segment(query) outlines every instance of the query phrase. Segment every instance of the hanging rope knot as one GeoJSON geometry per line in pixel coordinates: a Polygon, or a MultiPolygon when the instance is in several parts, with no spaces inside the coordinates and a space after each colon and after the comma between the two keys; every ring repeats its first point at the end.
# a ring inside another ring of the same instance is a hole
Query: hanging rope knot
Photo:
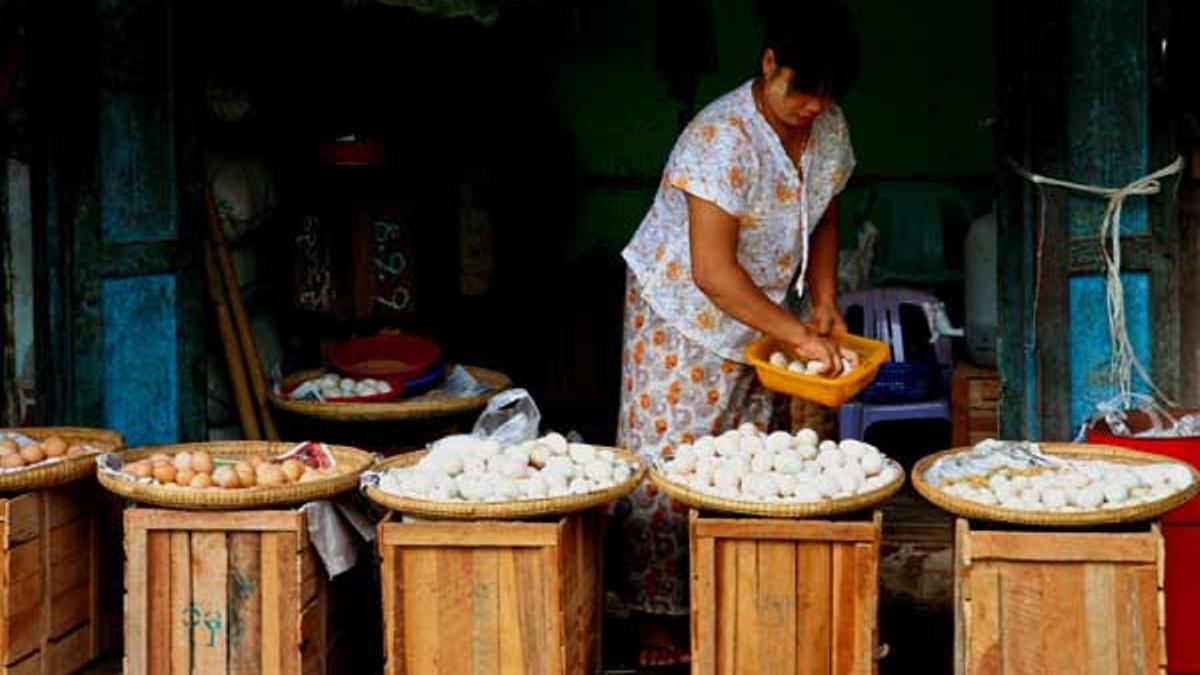
{"type": "MultiPolygon", "coordinates": [[[[1044,204],[1043,186],[1051,186],[1107,198],[1107,209],[1097,232],[1106,274],[1106,292],[1112,360],[1110,366],[1110,382],[1124,401],[1131,401],[1133,372],[1137,374],[1157,396],[1169,404],[1174,404],[1152,380],[1148,371],[1137,357],[1129,337],[1125,317],[1124,294],[1121,278],[1121,214],[1124,201],[1129,196],[1150,196],[1160,193],[1162,179],[1180,172],[1184,165],[1183,157],[1178,157],[1171,164],[1118,188],[1071,182],[1034,173],[1009,158],[1007,163],[1016,173],[1037,186],[1039,200],[1044,204]]],[[[1034,314],[1036,318],[1040,291],[1042,248],[1044,237],[1045,220],[1044,209],[1039,218],[1034,303],[1034,314]]]]}

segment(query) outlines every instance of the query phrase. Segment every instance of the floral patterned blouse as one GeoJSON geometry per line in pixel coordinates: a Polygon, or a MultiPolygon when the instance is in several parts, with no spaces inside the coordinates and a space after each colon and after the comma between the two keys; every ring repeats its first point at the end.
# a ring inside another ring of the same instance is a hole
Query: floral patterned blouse
{"type": "Polygon", "coordinates": [[[715,204],[740,221],[737,260],[756,284],[773,302],[782,303],[789,283],[799,267],[801,292],[808,255],[807,239],[834,196],[843,189],[855,164],[847,124],[838,106],[831,107],[814,121],[808,144],[801,158],[802,175],[789,157],[776,133],[756,109],[750,81],[711,103],[697,115],[680,136],[670,156],[652,207],[622,254],[635,275],[651,308],[691,340],[730,360],[744,363],[743,349],[758,336],[756,331],[720,311],[692,281],[686,192],[715,204]]]}

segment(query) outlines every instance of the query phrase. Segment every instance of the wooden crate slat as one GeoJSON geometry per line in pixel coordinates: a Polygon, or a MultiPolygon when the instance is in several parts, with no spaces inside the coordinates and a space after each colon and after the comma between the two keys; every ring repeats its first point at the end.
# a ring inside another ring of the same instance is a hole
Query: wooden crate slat
{"type": "Polygon", "coordinates": [[[696,536],[730,539],[769,540],[808,540],[824,542],[870,542],[875,540],[876,535],[873,522],[843,522],[788,520],[721,518],[701,518],[696,525],[696,536]]]}
{"type": "Polygon", "coordinates": [[[147,575],[144,581],[147,587],[147,612],[146,619],[149,647],[147,663],[149,673],[159,673],[168,672],[170,667],[170,632],[167,627],[174,621],[187,618],[177,616],[170,604],[170,573],[171,553],[169,533],[155,532],[149,535],[147,542],[147,575]]]}
{"type": "MultiPolygon", "coordinates": [[[[402,556],[403,574],[405,581],[403,604],[405,634],[404,638],[406,661],[402,672],[437,672],[439,667],[438,634],[441,620],[435,585],[432,581],[437,579],[438,561],[439,555],[435,549],[404,549],[402,556]]],[[[476,592],[474,616],[478,622],[481,616],[487,612],[486,599],[490,586],[478,577],[483,572],[474,572],[476,592]]],[[[482,646],[472,645],[473,650],[477,653],[482,646]]],[[[492,645],[488,651],[494,650],[492,645]]]]}
{"type": "Polygon", "coordinates": [[[146,583],[149,577],[147,562],[148,531],[144,528],[135,527],[129,516],[137,510],[128,510],[125,516],[126,567],[125,572],[125,674],[130,675],[145,675],[149,672],[147,663],[149,643],[147,628],[148,600],[146,583]]]}
{"type": "Polygon", "coordinates": [[[737,580],[739,576],[737,542],[713,538],[717,553],[717,563],[718,611],[716,616],[721,618],[717,635],[717,673],[736,673],[737,622],[731,619],[736,616],[738,595],[737,580]]]}
{"type": "MultiPolygon", "coordinates": [[[[440,628],[446,635],[475,635],[475,617],[479,616],[486,621],[491,619],[495,611],[490,603],[495,597],[490,580],[481,580],[484,590],[479,610],[476,609],[475,600],[476,576],[475,553],[466,549],[447,549],[436,552],[438,561],[437,615],[440,621],[440,628]]],[[[439,665],[448,672],[470,672],[475,658],[474,649],[455,649],[453,643],[443,640],[439,646],[439,665]]],[[[487,565],[483,558],[494,558],[499,552],[489,551],[481,557],[480,564],[487,565]]],[[[490,654],[490,643],[481,644],[484,652],[490,654]]],[[[481,568],[478,573],[485,576],[489,571],[481,568]]]]}
{"type": "Polygon", "coordinates": [[[191,675],[193,662],[192,656],[194,640],[191,623],[192,591],[191,536],[186,532],[170,531],[159,534],[169,537],[171,558],[168,572],[170,583],[170,620],[169,624],[170,666],[169,672],[173,675],[191,675]]]}
{"type": "Polygon", "coordinates": [[[94,652],[90,649],[92,634],[90,625],[82,625],[57,640],[49,642],[46,649],[47,672],[53,674],[64,674],[76,672],[92,660],[94,652]]]}
{"type": "Polygon", "coordinates": [[[4,500],[3,517],[7,525],[5,544],[5,548],[8,549],[37,537],[42,531],[43,499],[44,491],[36,491],[22,494],[16,497],[4,500]]]}
{"type": "Polygon", "coordinates": [[[971,531],[971,555],[974,560],[1002,560],[1036,562],[1104,561],[1110,562],[1153,563],[1159,558],[1157,543],[1148,536],[1106,533],[1082,533],[1054,532],[1053,546],[1046,546],[1046,540],[1028,536],[1030,532],[1007,532],[971,531]]]}
{"type": "Polygon", "coordinates": [[[1000,596],[999,572],[995,568],[981,567],[974,567],[970,575],[970,605],[968,641],[966,647],[967,673],[1001,673],[1000,596]]]}
{"type": "Polygon", "coordinates": [[[716,618],[718,609],[715,590],[716,566],[716,551],[713,538],[700,538],[694,533],[698,515],[693,509],[689,514],[691,573],[691,634],[694,662],[702,665],[698,675],[709,675],[715,671],[716,657],[716,618]]]}
{"type": "Polygon", "coordinates": [[[766,541],[758,544],[761,554],[758,558],[757,576],[761,581],[758,587],[757,602],[762,619],[759,634],[760,663],[764,669],[760,672],[779,673],[796,673],[796,594],[793,584],[796,574],[796,545],[785,541],[766,541]]]}
{"type": "Polygon", "coordinates": [[[177,530],[196,531],[305,532],[303,516],[299,511],[270,510],[248,511],[216,511],[212,512],[142,508],[126,510],[126,525],[141,530],[177,530]]]}
{"type": "Polygon", "coordinates": [[[42,675],[42,654],[38,651],[26,657],[18,662],[5,666],[4,669],[8,675],[42,675]]]}
{"type": "MultiPolygon", "coordinates": [[[[191,620],[194,625],[192,630],[194,667],[197,672],[210,673],[221,673],[226,671],[228,654],[227,625],[228,612],[227,601],[228,554],[225,533],[202,531],[191,534],[192,590],[191,620]]],[[[280,615],[286,610],[281,604],[277,606],[280,615]]]]}
{"type": "Polygon", "coordinates": [[[832,545],[828,543],[811,542],[797,545],[797,617],[796,648],[798,656],[798,672],[825,675],[832,672],[832,633],[830,620],[832,608],[832,545]]]}
{"type": "Polygon", "coordinates": [[[854,666],[857,660],[854,652],[857,628],[854,624],[855,616],[855,589],[857,585],[855,557],[853,548],[843,544],[834,544],[831,551],[832,629],[832,663],[831,668],[833,673],[856,673],[854,666]]]}
{"type": "Polygon", "coordinates": [[[406,528],[383,528],[381,543],[387,546],[416,546],[472,548],[481,547],[535,547],[554,546],[558,544],[556,532],[536,523],[504,522],[469,522],[459,523],[460,529],[447,529],[443,524],[434,522],[406,523],[406,528]]]}
{"type": "Polygon", "coordinates": [[[1035,565],[1010,564],[999,567],[999,601],[1003,607],[1002,616],[1005,624],[1002,628],[1001,643],[1004,671],[1016,673],[1040,672],[1044,659],[1044,637],[1040,630],[1041,619],[1044,609],[1042,602],[1042,579],[1035,565]]]}
{"type": "Polygon", "coordinates": [[[262,639],[262,538],[260,534],[249,532],[231,532],[227,535],[229,562],[228,566],[229,650],[228,670],[230,675],[250,675],[258,672],[261,665],[262,639]]]}
{"type": "Polygon", "coordinates": [[[735,587],[736,596],[735,615],[735,645],[734,652],[736,672],[763,672],[758,661],[761,652],[758,648],[759,633],[758,627],[757,589],[759,580],[756,573],[758,566],[758,543],[752,540],[741,539],[729,543],[735,547],[737,563],[739,570],[735,587]]]}
{"type": "MultiPolygon", "coordinates": [[[[563,576],[564,542],[564,521],[560,519],[558,523],[545,529],[553,533],[553,544],[545,546],[540,552],[541,566],[545,583],[541,590],[546,613],[547,631],[556,644],[545,652],[546,667],[548,672],[560,672],[565,668],[567,643],[576,637],[567,632],[562,612],[564,605],[563,598],[566,593],[582,591],[568,585],[563,576]]],[[[599,589],[589,589],[597,593],[599,589]]],[[[599,625],[594,628],[599,631],[599,625]]]]}
{"type": "MultiPolygon", "coordinates": [[[[530,617],[521,613],[520,596],[525,596],[542,607],[546,604],[538,585],[530,588],[518,588],[515,555],[518,550],[510,548],[496,551],[497,563],[497,614],[508,618],[498,623],[498,654],[499,672],[508,673],[544,672],[543,664],[536,661],[545,653],[544,641],[540,652],[533,651],[532,646],[523,644],[524,634],[522,623],[530,617]],[[524,652],[528,647],[530,654],[524,652]]],[[[535,549],[535,565],[543,559],[535,549]]]]}
{"type": "MultiPolygon", "coordinates": [[[[388,675],[398,675],[405,672],[404,630],[406,625],[405,608],[400,599],[404,597],[401,587],[403,583],[403,577],[401,573],[402,556],[396,547],[382,546],[381,551],[380,575],[382,588],[382,602],[384,610],[384,642],[385,664],[384,672],[388,675]]],[[[382,541],[382,532],[377,537],[377,541],[382,541]]],[[[380,530],[384,527],[381,522],[380,530]]]]}
{"type": "Polygon", "coordinates": [[[1047,647],[1043,649],[1047,672],[1070,672],[1085,662],[1087,651],[1087,631],[1082,608],[1084,602],[1085,588],[1082,570],[1079,566],[1067,563],[1050,563],[1038,565],[1036,570],[1029,570],[1029,574],[1041,574],[1043,595],[1054,600],[1044,604],[1038,634],[1047,647]]]}

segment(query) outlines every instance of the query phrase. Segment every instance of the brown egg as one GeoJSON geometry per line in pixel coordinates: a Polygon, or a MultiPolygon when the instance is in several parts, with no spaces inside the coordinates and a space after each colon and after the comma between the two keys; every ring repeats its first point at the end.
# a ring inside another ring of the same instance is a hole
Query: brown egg
{"type": "Polygon", "coordinates": [[[42,449],[47,457],[60,457],[65,455],[67,450],[67,444],[63,439],[57,436],[51,436],[41,443],[42,449]]]}
{"type": "Polygon", "coordinates": [[[192,470],[192,454],[188,452],[178,452],[172,459],[173,464],[177,470],[185,469],[192,470]]]}
{"type": "Polygon", "coordinates": [[[246,461],[256,468],[261,464],[262,464],[266,461],[260,456],[256,455],[250,455],[246,461]]]}
{"type": "Polygon", "coordinates": [[[153,477],[161,484],[172,483],[174,482],[177,471],[173,464],[165,462],[154,465],[152,472],[153,477]]]}
{"type": "Polygon", "coordinates": [[[142,460],[128,464],[124,468],[124,472],[136,478],[148,478],[152,476],[153,467],[148,460],[142,460]]]}
{"type": "Polygon", "coordinates": [[[151,464],[159,464],[165,462],[170,462],[171,458],[167,455],[162,453],[154,453],[148,458],[151,464]]]}
{"type": "Polygon", "coordinates": [[[198,473],[193,476],[188,487],[201,489],[213,487],[213,479],[206,473],[198,473]]]}
{"type": "Polygon", "coordinates": [[[25,462],[20,454],[11,454],[0,457],[0,468],[17,468],[25,466],[25,462]]]}
{"type": "Polygon", "coordinates": [[[10,439],[0,439],[0,457],[10,455],[17,454],[19,451],[19,445],[14,441],[10,439]]]}
{"type": "Polygon", "coordinates": [[[175,475],[175,482],[181,486],[189,486],[193,478],[196,474],[191,468],[177,468],[175,475]]]}
{"type": "Polygon", "coordinates": [[[303,475],[307,467],[301,461],[294,459],[287,459],[282,465],[282,470],[288,482],[293,483],[298,482],[303,475]]]}
{"type": "Polygon", "coordinates": [[[67,457],[75,457],[83,455],[88,451],[88,447],[81,445],[73,445],[68,448],[66,454],[67,457]]]}
{"type": "Polygon", "coordinates": [[[306,470],[298,482],[302,483],[306,483],[320,480],[326,476],[322,471],[306,467],[306,470]]]}
{"type": "Polygon", "coordinates": [[[227,465],[216,467],[212,474],[212,479],[215,484],[225,489],[236,489],[240,487],[240,480],[238,475],[234,468],[227,465]]]}
{"type": "Polygon", "coordinates": [[[282,469],[279,465],[271,464],[262,464],[257,475],[257,485],[264,487],[277,487],[285,484],[286,477],[282,469]]]}
{"type": "Polygon", "coordinates": [[[252,466],[246,462],[238,462],[234,468],[239,480],[240,487],[245,488],[250,488],[255,486],[257,482],[256,472],[252,466]]]}
{"type": "Polygon", "coordinates": [[[211,455],[205,451],[202,450],[192,453],[192,469],[198,473],[213,473],[214,469],[214,464],[211,455]]]}
{"type": "Polygon", "coordinates": [[[25,447],[20,450],[20,455],[26,464],[34,464],[42,461],[47,457],[39,444],[32,444],[25,447]]]}

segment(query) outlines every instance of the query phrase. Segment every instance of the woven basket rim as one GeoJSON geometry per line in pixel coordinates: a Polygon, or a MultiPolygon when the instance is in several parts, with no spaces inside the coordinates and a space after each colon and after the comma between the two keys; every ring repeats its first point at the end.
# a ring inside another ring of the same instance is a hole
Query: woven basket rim
{"type": "MultiPolygon", "coordinates": [[[[329,498],[354,489],[361,473],[372,466],[375,458],[369,453],[349,446],[327,445],[340,467],[349,467],[334,476],[310,482],[271,488],[240,488],[235,490],[175,488],[132,482],[96,468],[98,481],[108,490],[128,499],[161,507],[196,510],[233,510],[288,505],[329,498]]],[[[267,456],[277,455],[297,446],[292,442],[268,441],[211,441],[141,447],[121,453],[122,459],[136,461],[157,453],[172,455],[186,451],[204,450],[216,457],[225,457],[256,454],[267,456]]]]}
{"type": "MultiPolygon", "coordinates": [[[[95,471],[95,458],[101,453],[93,453],[11,472],[0,473],[0,493],[23,492],[52,487],[84,479],[95,471]]],[[[1,428],[0,432],[9,432],[22,434],[40,442],[51,436],[59,436],[70,445],[79,442],[106,445],[100,451],[120,451],[124,446],[124,440],[119,433],[108,429],[67,426],[55,427],[19,427],[1,428]]]]}
{"type": "MultiPolygon", "coordinates": [[[[477,366],[462,365],[472,376],[490,385],[491,389],[475,396],[432,401],[410,401],[400,400],[369,402],[336,402],[294,401],[271,391],[269,396],[273,406],[283,411],[311,418],[333,421],[393,421],[450,416],[482,409],[493,396],[512,385],[511,379],[501,372],[477,366]]],[[[295,372],[284,379],[285,387],[299,380],[308,379],[329,371],[328,367],[295,372]]]]}
{"type": "Polygon", "coordinates": [[[885,460],[898,471],[896,478],[886,485],[868,492],[847,497],[823,500],[819,502],[785,503],[754,502],[720,497],[699,491],[674,481],[653,466],[649,473],[650,480],[673,499],[693,508],[735,514],[774,518],[805,519],[863,511],[884,502],[901,489],[905,481],[905,473],[902,466],[890,457],[885,460]]]}
{"type": "MultiPolygon", "coordinates": [[[[613,450],[620,459],[634,463],[635,469],[628,480],[607,489],[579,495],[499,502],[437,502],[393,495],[373,486],[364,486],[364,493],[372,501],[393,511],[422,518],[446,520],[514,520],[572,513],[608,504],[627,495],[639,486],[646,473],[646,461],[627,450],[603,446],[595,448],[613,450]]],[[[429,450],[419,450],[391,457],[377,464],[373,470],[380,471],[408,466],[420,460],[429,450]]]]}
{"type": "Polygon", "coordinates": [[[923,457],[912,467],[911,476],[914,487],[924,498],[940,508],[953,514],[971,519],[1020,525],[1048,527],[1082,527],[1142,522],[1153,519],[1186,503],[1200,490],[1200,473],[1187,463],[1167,456],[1109,445],[1038,442],[1039,447],[1047,454],[1105,460],[1128,464],[1175,463],[1186,467],[1192,472],[1193,480],[1190,487],[1158,501],[1115,509],[1073,513],[1017,510],[982,504],[949,494],[924,479],[924,474],[938,458],[971,450],[972,446],[957,447],[937,452],[923,457]]]}

